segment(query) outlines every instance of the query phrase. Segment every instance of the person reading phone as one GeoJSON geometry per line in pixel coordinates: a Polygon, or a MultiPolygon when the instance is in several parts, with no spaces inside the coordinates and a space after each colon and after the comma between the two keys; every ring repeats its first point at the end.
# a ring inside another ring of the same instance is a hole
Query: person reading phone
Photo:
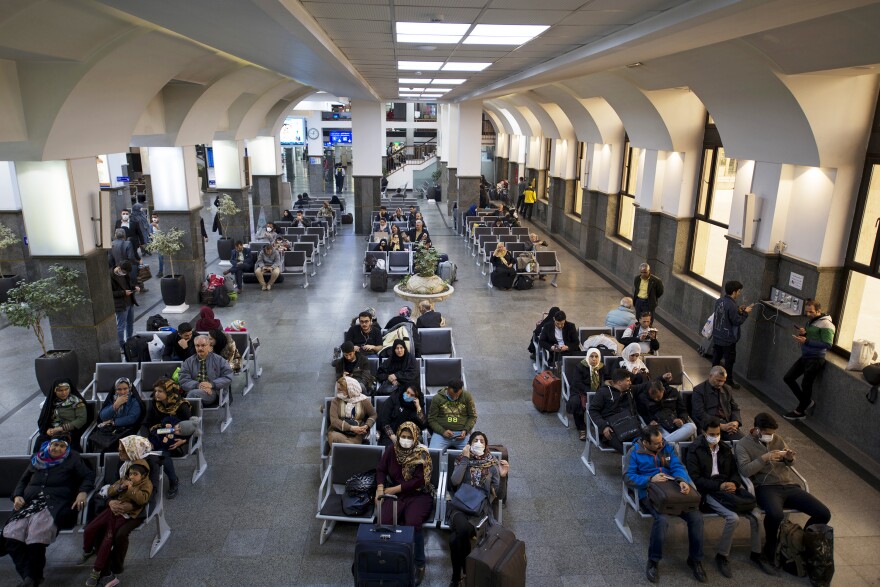
{"type": "Polygon", "coordinates": [[[738,304],[737,300],[741,298],[744,287],[741,282],[733,280],[726,283],[724,287],[726,295],[716,300],[713,318],[713,350],[712,365],[715,366],[723,364],[727,372],[727,384],[734,389],[740,389],[739,385],[734,382],[734,365],[736,358],[736,346],[741,334],[741,326],[748,318],[755,304],[748,305],[738,304]]]}
{"type": "Polygon", "coordinates": [[[657,338],[657,329],[652,326],[652,313],[645,311],[638,317],[638,321],[632,323],[623,333],[620,338],[620,341],[625,347],[633,343],[638,343],[640,347],[642,356],[658,352],[661,344],[657,338]]]}

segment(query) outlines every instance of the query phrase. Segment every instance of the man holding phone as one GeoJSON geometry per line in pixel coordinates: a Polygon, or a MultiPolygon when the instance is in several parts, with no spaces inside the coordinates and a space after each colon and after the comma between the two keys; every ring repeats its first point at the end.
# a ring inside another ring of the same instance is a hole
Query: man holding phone
{"type": "Polygon", "coordinates": [[[723,361],[728,375],[727,380],[728,385],[734,389],[741,388],[734,380],[734,365],[736,358],[736,346],[741,334],[740,326],[746,321],[755,304],[747,305],[737,305],[736,300],[741,297],[744,285],[740,282],[734,280],[726,283],[724,287],[726,295],[718,299],[715,304],[713,330],[713,349],[712,366],[720,365],[723,361]]]}
{"type": "Polygon", "coordinates": [[[832,347],[835,331],[835,327],[830,317],[822,313],[820,303],[812,299],[808,299],[804,306],[804,312],[809,320],[804,328],[795,326],[796,333],[792,335],[794,339],[801,347],[801,355],[784,376],[784,380],[797,398],[799,403],[795,409],[782,416],[789,420],[803,420],[806,416],[806,411],[814,409],[815,403],[812,399],[812,386],[817,375],[824,369],[826,351],[832,347]],[[803,375],[802,386],[798,384],[797,379],[803,375]]]}

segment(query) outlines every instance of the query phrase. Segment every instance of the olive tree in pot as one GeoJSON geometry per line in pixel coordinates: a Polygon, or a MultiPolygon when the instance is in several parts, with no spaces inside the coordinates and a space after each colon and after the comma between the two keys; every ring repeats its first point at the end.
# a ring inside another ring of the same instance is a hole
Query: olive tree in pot
{"type": "Polygon", "coordinates": [[[160,282],[160,286],[163,302],[168,306],[179,306],[184,304],[186,299],[186,283],[183,275],[179,275],[175,273],[173,262],[173,256],[183,248],[183,231],[178,228],[172,228],[166,231],[160,230],[153,233],[151,242],[146,246],[146,250],[160,254],[170,263],[171,273],[164,275],[160,282]]]}
{"type": "Polygon", "coordinates": [[[229,223],[231,219],[242,211],[228,194],[224,194],[219,198],[218,211],[221,225],[222,235],[217,243],[218,255],[221,261],[229,261],[231,257],[233,246],[233,239],[228,236],[229,223]]]}
{"type": "Polygon", "coordinates": [[[59,378],[66,377],[76,382],[79,378],[78,361],[75,352],[71,350],[46,349],[45,336],[42,326],[42,320],[53,314],[71,311],[88,300],[82,295],[82,291],[77,282],[80,276],[78,271],[58,265],[52,265],[49,269],[51,276],[32,282],[24,282],[8,292],[8,301],[0,305],[0,311],[4,314],[11,325],[32,330],[37,338],[43,354],[35,360],[35,368],[38,384],[45,395],[49,394],[53,381],[59,378]]]}
{"type": "MultiPolygon", "coordinates": [[[[15,287],[24,279],[12,273],[8,274],[3,271],[2,260],[0,260],[0,303],[8,301],[8,292],[15,287]]],[[[21,242],[22,238],[10,228],[4,224],[0,224],[0,255],[2,255],[4,250],[21,242]]]]}

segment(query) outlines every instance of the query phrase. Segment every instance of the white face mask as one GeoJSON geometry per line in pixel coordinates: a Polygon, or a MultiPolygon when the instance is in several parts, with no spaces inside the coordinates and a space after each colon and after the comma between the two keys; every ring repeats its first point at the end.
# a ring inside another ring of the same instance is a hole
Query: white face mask
{"type": "Polygon", "coordinates": [[[404,438],[400,438],[399,441],[400,446],[405,449],[408,449],[412,448],[414,441],[413,439],[404,438]]]}
{"type": "Polygon", "coordinates": [[[484,445],[480,442],[475,442],[471,447],[471,452],[476,456],[482,456],[484,452],[484,445]]]}
{"type": "Polygon", "coordinates": [[[708,436],[708,435],[705,437],[707,442],[710,446],[718,445],[720,438],[719,436],[708,436]]]}
{"type": "Polygon", "coordinates": [[[121,216],[122,220],[128,220],[129,218],[129,214],[122,214],[121,216]]]}
{"type": "Polygon", "coordinates": [[[760,440],[765,443],[769,443],[773,440],[774,436],[774,434],[763,434],[760,436],[760,440]]]}

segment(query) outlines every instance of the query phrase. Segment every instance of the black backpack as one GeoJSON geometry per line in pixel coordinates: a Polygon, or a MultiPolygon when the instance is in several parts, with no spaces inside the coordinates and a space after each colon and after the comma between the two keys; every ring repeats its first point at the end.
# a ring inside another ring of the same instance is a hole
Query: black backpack
{"type": "Polygon", "coordinates": [[[160,314],[156,314],[149,317],[146,324],[148,331],[159,331],[161,328],[170,326],[168,320],[160,314]]]}
{"type": "Polygon", "coordinates": [[[526,275],[518,275],[514,283],[513,288],[517,290],[527,290],[532,289],[533,285],[533,279],[526,275]]]}
{"type": "Polygon", "coordinates": [[[218,307],[225,307],[229,306],[231,301],[229,295],[228,291],[225,285],[215,287],[213,291],[212,305],[218,307]]]}
{"type": "Polygon", "coordinates": [[[148,344],[152,337],[147,337],[140,335],[134,335],[125,342],[124,349],[126,361],[134,363],[151,362],[148,344]]]}

